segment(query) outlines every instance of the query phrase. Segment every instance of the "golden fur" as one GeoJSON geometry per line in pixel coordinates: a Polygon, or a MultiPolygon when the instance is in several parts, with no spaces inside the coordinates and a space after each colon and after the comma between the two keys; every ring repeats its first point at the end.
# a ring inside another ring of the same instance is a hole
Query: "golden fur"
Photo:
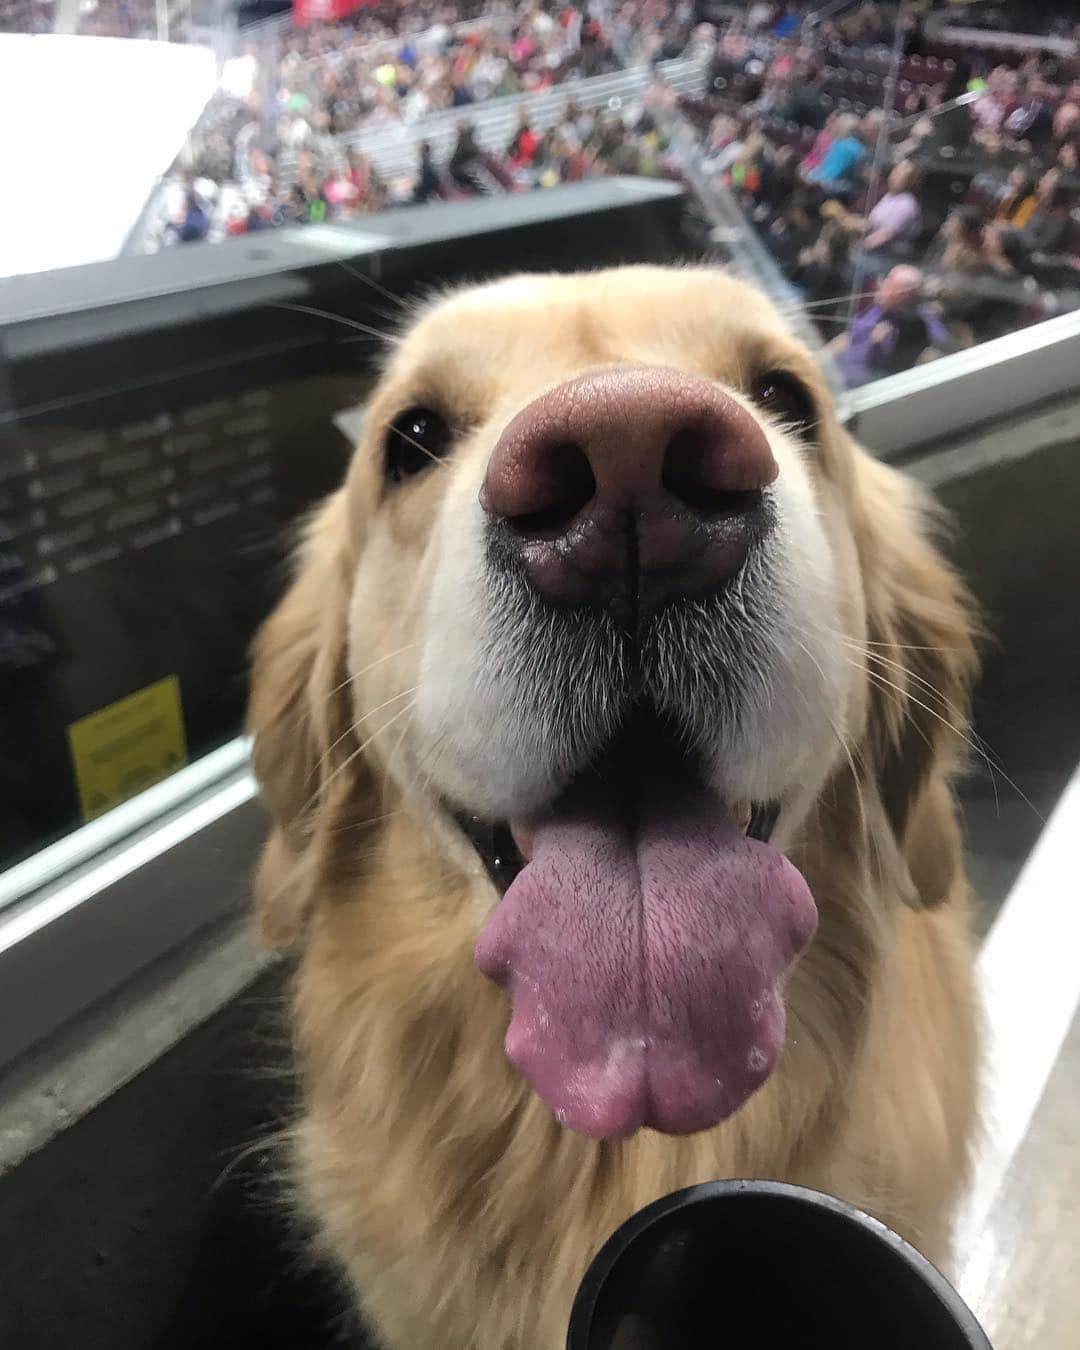
{"type": "Polygon", "coordinates": [[[303,1197],[327,1251],[348,1275],[364,1313],[390,1350],[561,1350],[573,1295],[591,1257],[616,1226],[654,1198],[692,1183],[727,1176],[778,1177],[832,1192],[876,1214],[938,1262],[948,1261],[950,1213],[963,1181],[974,1113],[975,1019],[961,843],[951,789],[974,661],[966,596],[929,539],[927,505],[911,483],[855,446],[836,420],[822,376],[770,305],[745,287],[714,271],[631,268],[580,278],[518,278],[431,305],[400,343],[369,406],[367,430],[344,485],[309,525],[293,585],[257,640],[251,715],[257,771],[274,824],[256,887],[260,932],[271,944],[302,943],[293,1020],[306,1094],[296,1159],[303,1197]],[[505,420],[539,392],[582,370],[618,361],[676,366],[739,386],[749,368],[780,362],[799,372],[825,409],[812,480],[846,586],[843,635],[858,673],[823,786],[786,849],[808,879],[821,915],[818,935],[788,985],[789,1042],[779,1069],[739,1112],[715,1130],[684,1138],[644,1131],[619,1142],[594,1142],[562,1129],[503,1054],[507,1002],[474,968],[472,946],[496,896],[484,874],[467,862],[422,786],[407,794],[392,769],[395,745],[410,727],[407,693],[418,677],[408,649],[421,642],[428,582],[438,562],[429,524],[451,477],[484,463],[505,420]],[[385,426],[404,405],[449,399],[464,434],[450,469],[434,469],[392,496],[383,491],[379,467],[385,426]]]}

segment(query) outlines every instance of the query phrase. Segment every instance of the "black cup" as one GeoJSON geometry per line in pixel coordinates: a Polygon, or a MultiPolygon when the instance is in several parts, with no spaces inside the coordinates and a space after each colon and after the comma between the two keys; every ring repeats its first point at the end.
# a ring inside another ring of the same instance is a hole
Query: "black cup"
{"type": "Polygon", "coordinates": [[[615,1232],[593,1261],[574,1300],[567,1350],[770,1350],[988,1350],[989,1340],[956,1291],[928,1261],[882,1223],[828,1195],[781,1183],[738,1180],[699,1185],[673,1194],[643,1209],[615,1232]]]}

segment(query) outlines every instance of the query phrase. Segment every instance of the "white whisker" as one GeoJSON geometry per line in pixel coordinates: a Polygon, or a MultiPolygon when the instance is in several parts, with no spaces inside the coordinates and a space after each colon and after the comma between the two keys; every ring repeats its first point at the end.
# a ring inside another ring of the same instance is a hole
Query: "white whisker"
{"type": "Polygon", "coordinates": [[[395,335],[383,332],[359,321],[315,307],[303,305],[292,302],[273,302],[270,307],[306,314],[324,319],[355,330],[378,341],[390,344],[398,344],[402,340],[395,335]]]}

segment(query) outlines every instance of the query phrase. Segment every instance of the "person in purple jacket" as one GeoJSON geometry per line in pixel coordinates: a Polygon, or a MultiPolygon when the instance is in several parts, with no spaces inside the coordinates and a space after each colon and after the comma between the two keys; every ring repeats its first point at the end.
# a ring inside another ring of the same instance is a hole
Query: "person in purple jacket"
{"type": "Polygon", "coordinates": [[[909,265],[898,265],[881,280],[873,305],[856,318],[840,350],[833,354],[848,387],[855,387],[881,377],[909,369],[930,350],[945,352],[951,348],[952,342],[948,329],[938,314],[923,302],[924,277],[919,269],[909,265]]]}

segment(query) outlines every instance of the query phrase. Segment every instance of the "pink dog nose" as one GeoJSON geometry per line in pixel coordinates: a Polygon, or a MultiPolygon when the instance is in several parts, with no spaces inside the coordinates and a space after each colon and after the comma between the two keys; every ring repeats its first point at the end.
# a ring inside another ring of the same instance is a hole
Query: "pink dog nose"
{"type": "Polygon", "coordinates": [[[710,381],[662,368],[614,368],[574,379],[533,401],[507,425],[491,457],[479,500],[499,530],[499,539],[520,561],[534,588],[558,603],[616,603],[630,595],[633,610],[650,609],[669,597],[699,593],[718,587],[742,568],[754,537],[769,523],[762,493],[779,471],[763,430],[751,413],[710,381]]]}

